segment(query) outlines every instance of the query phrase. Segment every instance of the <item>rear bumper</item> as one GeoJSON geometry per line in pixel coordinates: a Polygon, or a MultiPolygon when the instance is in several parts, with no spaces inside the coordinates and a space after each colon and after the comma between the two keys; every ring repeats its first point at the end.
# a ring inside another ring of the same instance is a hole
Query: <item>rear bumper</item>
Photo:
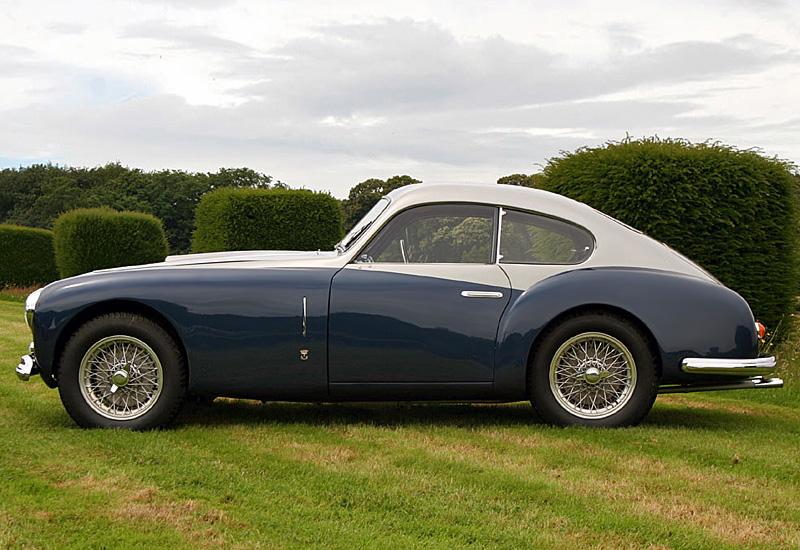
{"type": "Polygon", "coordinates": [[[729,359],[707,358],[687,358],[682,361],[681,370],[686,373],[692,374],[737,376],[742,377],[765,376],[771,374],[774,370],[776,363],[775,357],[769,356],[750,359],[729,359]]]}
{"type": "Polygon", "coordinates": [[[688,381],[683,383],[666,385],[659,387],[659,394],[700,392],[705,391],[748,389],[767,389],[783,387],[783,380],[770,376],[774,371],[776,364],[775,356],[768,356],[749,359],[691,358],[684,359],[681,364],[681,369],[685,374],[698,375],[712,378],[702,378],[695,382],[688,381]]]}
{"type": "Polygon", "coordinates": [[[770,389],[783,387],[784,383],[782,379],[776,378],[753,377],[737,380],[732,380],[729,382],[697,384],[674,385],[660,386],[658,392],[659,394],[682,393],[688,393],[708,391],[733,390],[742,389],[770,389]]]}

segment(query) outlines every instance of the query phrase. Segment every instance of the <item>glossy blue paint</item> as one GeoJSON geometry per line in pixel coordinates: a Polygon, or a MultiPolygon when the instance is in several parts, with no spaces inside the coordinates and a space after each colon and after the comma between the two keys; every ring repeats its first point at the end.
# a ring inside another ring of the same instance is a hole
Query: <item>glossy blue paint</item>
{"type": "MultiPolygon", "coordinates": [[[[481,391],[490,390],[493,377],[494,349],[499,319],[508,302],[510,286],[493,286],[437,277],[377,270],[351,268],[342,270],[334,277],[331,291],[329,333],[329,371],[332,397],[396,398],[405,392],[412,396],[415,383],[420,392],[430,390],[441,399],[463,392],[457,385],[483,383],[481,391]],[[477,290],[503,292],[503,299],[479,298],[465,298],[460,293],[466,291],[477,290]],[[430,384],[443,384],[438,390],[430,384]]],[[[431,263],[430,274],[440,273],[443,267],[431,263]]],[[[496,277],[502,273],[497,266],[479,266],[483,270],[497,270],[496,277]]],[[[465,274],[471,267],[465,264],[462,269],[465,274]]]]}
{"type": "Polygon", "coordinates": [[[556,318],[571,310],[596,306],[615,309],[628,314],[639,320],[652,334],[658,345],[663,369],[662,383],[697,381],[698,377],[680,372],[680,361],[686,357],[750,358],[758,355],[758,342],[752,314],[746,302],[737,294],[724,286],[696,278],[663,271],[629,268],[600,268],[570,271],[551,277],[512,297],[512,303],[500,322],[495,374],[495,398],[512,400],[525,398],[526,373],[528,352],[543,329],[556,318]]]}
{"type": "Polygon", "coordinates": [[[174,327],[186,349],[189,368],[189,391],[223,396],[268,399],[324,400],[327,396],[327,311],[330,282],[336,268],[260,269],[240,269],[195,267],[94,274],[55,283],[43,292],[36,310],[36,334],[37,352],[45,377],[50,375],[55,343],[68,323],[80,310],[110,301],[119,301],[140,304],[158,312],[174,327]],[[308,318],[306,337],[302,335],[302,297],[307,296],[308,318]],[[302,362],[299,352],[308,349],[308,360],[302,362]]]}
{"type": "Polygon", "coordinates": [[[757,344],[752,315],[743,299],[725,287],[695,278],[653,270],[614,268],[576,270],[553,276],[524,291],[451,279],[347,268],[238,268],[178,267],[93,274],[53,283],[43,292],[37,307],[34,329],[38,358],[46,384],[56,386],[50,374],[58,340],[64,337],[63,331],[81,311],[111,302],[137,304],[158,313],[172,326],[187,351],[190,391],[222,396],[310,401],[359,399],[516,400],[526,397],[526,366],[529,350],[544,327],[569,310],[595,305],[623,311],[638,319],[653,335],[659,346],[665,383],[696,381],[700,378],[683,374],[678,367],[684,357],[756,357],[757,344]],[[491,290],[505,293],[503,300],[462,298],[463,290],[491,290]],[[307,336],[302,336],[302,296],[308,297],[307,336]],[[309,360],[300,360],[302,349],[308,350],[309,360]]]}

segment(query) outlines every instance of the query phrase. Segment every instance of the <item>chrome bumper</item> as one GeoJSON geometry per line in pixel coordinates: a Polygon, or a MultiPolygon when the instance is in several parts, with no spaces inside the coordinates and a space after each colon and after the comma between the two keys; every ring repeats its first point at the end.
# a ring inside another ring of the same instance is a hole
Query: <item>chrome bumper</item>
{"type": "Polygon", "coordinates": [[[679,385],[661,386],[658,391],[659,394],[681,393],[687,393],[709,391],[749,389],[762,389],[781,388],[784,384],[783,380],[779,378],[772,378],[755,377],[714,384],[693,384],[679,385]]]}
{"type": "Polygon", "coordinates": [[[22,356],[15,370],[17,377],[21,380],[28,381],[32,375],[38,375],[40,371],[35,357],[33,344],[32,342],[29,348],[31,354],[22,356]]]}
{"type": "Polygon", "coordinates": [[[783,387],[784,383],[780,378],[767,377],[773,373],[776,363],[775,356],[747,359],[693,358],[685,358],[681,364],[681,370],[688,374],[716,376],[729,376],[738,378],[720,382],[705,382],[668,385],[659,387],[659,394],[700,392],[705,391],[748,389],[766,389],[783,387]]]}
{"type": "Polygon", "coordinates": [[[716,375],[726,375],[746,377],[761,376],[765,376],[771,374],[774,370],[776,363],[775,357],[770,356],[751,359],[729,359],[707,358],[687,358],[682,361],[681,368],[682,372],[693,374],[716,375]]]}

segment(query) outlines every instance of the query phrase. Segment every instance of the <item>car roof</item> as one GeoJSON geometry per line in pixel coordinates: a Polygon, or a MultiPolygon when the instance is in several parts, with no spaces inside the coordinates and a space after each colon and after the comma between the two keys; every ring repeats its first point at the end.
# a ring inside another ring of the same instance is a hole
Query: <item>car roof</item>
{"type": "Polygon", "coordinates": [[[416,204],[459,201],[489,204],[532,211],[567,219],[576,223],[594,225],[598,223],[605,225],[610,218],[587,205],[561,195],[538,189],[502,184],[489,184],[424,183],[408,185],[395,190],[387,195],[392,201],[391,211],[396,211],[416,204]]]}

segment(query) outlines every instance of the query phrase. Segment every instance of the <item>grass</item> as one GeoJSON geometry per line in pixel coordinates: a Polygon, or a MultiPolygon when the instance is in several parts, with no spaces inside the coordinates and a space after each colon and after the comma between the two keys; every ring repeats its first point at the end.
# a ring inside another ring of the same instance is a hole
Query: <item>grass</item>
{"type": "Polygon", "coordinates": [[[791,339],[778,349],[793,361],[784,374],[791,383],[784,390],[664,396],[638,428],[614,430],[562,429],[541,425],[528,405],[339,405],[267,404],[229,400],[188,407],[171,429],[144,433],[78,429],[65,413],[56,393],[37,380],[22,384],[11,371],[30,340],[19,301],[0,299],[0,407],[0,548],[338,548],[350,550],[358,548],[795,548],[800,547],[800,415],[797,382],[798,363],[791,339]]]}

